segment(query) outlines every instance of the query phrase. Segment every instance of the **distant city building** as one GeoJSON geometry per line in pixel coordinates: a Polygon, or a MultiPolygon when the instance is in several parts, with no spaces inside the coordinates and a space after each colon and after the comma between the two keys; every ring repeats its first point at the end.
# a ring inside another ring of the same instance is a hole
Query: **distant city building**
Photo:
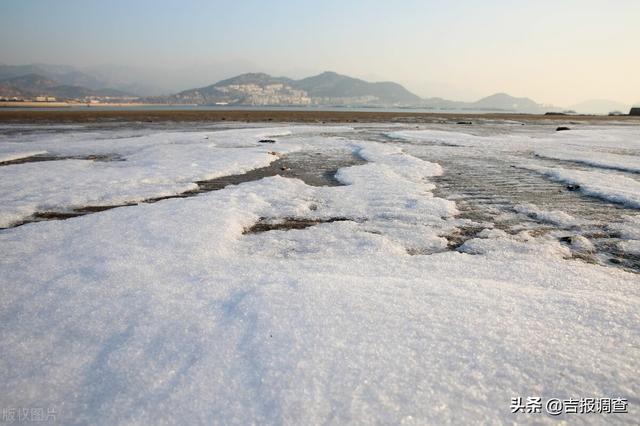
{"type": "MultiPolygon", "coordinates": [[[[285,84],[278,83],[276,84],[270,84],[263,86],[255,84],[235,84],[219,87],[218,90],[223,93],[236,97],[244,98],[244,103],[252,105],[310,105],[311,101],[306,92],[302,90],[297,90],[285,84]]],[[[200,95],[196,91],[194,95],[200,95]]]]}

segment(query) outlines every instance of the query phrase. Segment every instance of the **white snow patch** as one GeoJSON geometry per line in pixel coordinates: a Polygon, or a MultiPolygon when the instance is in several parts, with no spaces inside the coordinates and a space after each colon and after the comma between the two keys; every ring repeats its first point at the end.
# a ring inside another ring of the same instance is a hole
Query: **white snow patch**
{"type": "MultiPolygon", "coordinates": [[[[71,140],[67,146],[63,138],[54,146],[49,143],[50,151],[61,153],[117,152],[125,161],[99,162],[80,160],[52,161],[4,166],[0,168],[0,227],[7,227],[26,218],[35,212],[53,210],[58,211],[93,205],[114,205],[140,201],[148,198],[172,195],[197,188],[196,181],[243,173],[256,168],[267,166],[277,158],[272,151],[282,154],[298,150],[302,139],[292,137],[274,144],[258,144],[260,138],[291,134],[295,132],[312,131],[317,128],[312,126],[307,129],[302,127],[263,129],[245,129],[214,132],[164,133],[147,135],[143,137],[94,141],[81,140],[77,147],[71,140]]],[[[320,138],[327,143],[325,147],[340,145],[344,146],[346,142],[336,139],[320,138]]],[[[307,144],[314,143],[314,137],[304,138],[307,144]]]]}
{"type": "MultiPolygon", "coordinates": [[[[511,397],[624,397],[635,402],[640,396],[637,373],[640,368],[640,288],[636,274],[565,259],[569,249],[550,238],[535,239],[525,231],[513,237],[491,230],[461,246],[470,254],[450,251],[423,256],[409,256],[406,248],[437,247],[441,236],[453,227],[454,203],[434,197],[429,177],[439,174],[438,167],[377,143],[358,143],[358,148],[372,163],[342,169],[337,177],[348,186],[316,189],[297,180],[273,177],[193,197],[120,208],[64,221],[34,223],[0,232],[0,407],[56,407],[59,423],[124,424],[174,423],[277,424],[372,423],[394,424],[515,423],[529,419],[509,412],[511,397]],[[298,217],[324,219],[339,216],[350,219],[300,230],[242,234],[262,218],[298,217]]],[[[236,148],[207,140],[202,147],[186,147],[189,155],[200,155],[210,149],[260,153],[259,147],[236,148]]],[[[178,159],[159,164],[162,154],[140,169],[159,168],[158,176],[175,176],[178,159]]],[[[315,146],[350,146],[356,142],[320,138],[308,140],[315,146]]],[[[633,414],[615,420],[633,424],[633,414]]],[[[307,138],[291,142],[291,147],[307,144],[307,138]]],[[[626,225],[632,234],[633,218],[626,225]]]]}
{"type": "Polygon", "coordinates": [[[635,180],[620,174],[559,168],[552,168],[540,166],[533,164],[520,165],[520,167],[539,173],[548,177],[555,181],[563,182],[580,186],[579,190],[587,195],[596,197],[613,202],[623,204],[629,207],[636,208],[640,208],[640,181],[635,180]]]}
{"type": "Polygon", "coordinates": [[[618,243],[619,246],[621,250],[627,253],[628,253],[636,255],[640,255],[640,240],[628,240],[626,241],[622,241],[618,243]]]}
{"type": "Polygon", "coordinates": [[[21,151],[17,152],[0,152],[0,162],[6,162],[26,158],[42,154],[46,154],[46,151],[21,151]]]}
{"type": "Polygon", "coordinates": [[[571,237],[571,244],[572,248],[579,252],[584,253],[592,253],[596,250],[594,246],[589,239],[581,235],[575,235],[571,237]]]}
{"type": "Polygon", "coordinates": [[[537,220],[555,224],[565,227],[570,227],[578,225],[580,222],[574,217],[560,210],[555,210],[549,211],[540,209],[539,207],[529,203],[530,204],[520,204],[513,207],[515,211],[537,220]]]}
{"type": "Polygon", "coordinates": [[[561,150],[548,150],[539,150],[535,152],[538,156],[543,157],[586,164],[602,168],[608,168],[634,172],[640,172],[640,156],[614,154],[610,153],[594,151],[585,151],[573,150],[569,151],[561,150]]]}
{"type": "Polygon", "coordinates": [[[610,230],[615,231],[620,233],[622,238],[629,239],[633,239],[640,240],[640,215],[630,216],[632,215],[627,215],[622,218],[622,222],[617,222],[609,223],[607,226],[610,230]]]}
{"type": "Polygon", "coordinates": [[[572,256],[570,250],[562,245],[555,239],[541,240],[535,239],[526,233],[522,233],[514,237],[509,236],[505,237],[500,237],[492,234],[491,238],[476,238],[468,240],[458,249],[460,252],[477,255],[480,254],[505,259],[524,254],[542,259],[546,258],[553,259],[569,257],[572,256]]]}
{"type": "Polygon", "coordinates": [[[192,423],[252,423],[399,422],[436,423],[459,421],[516,421],[506,405],[513,395],[616,394],[636,398],[638,359],[628,349],[640,341],[637,309],[640,299],[635,275],[559,259],[562,249],[547,243],[529,249],[524,242],[481,239],[486,245],[473,256],[454,252],[410,257],[385,235],[367,234],[356,222],[334,223],[299,231],[273,232],[268,241],[241,234],[264,214],[304,212],[305,201],[298,196],[301,182],[275,177],[191,198],[117,209],[68,221],[32,224],[0,233],[2,274],[0,394],[5,406],[56,406],[59,422],[121,423],[180,422],[188,417],[192,423]]]}
{"type": "Polygon", "coordinates": [[[499,229],[491,228],[487,228],[478,233],[477,236],[479,238],[507,238],[508,234],[504,231],[499,229]]]}

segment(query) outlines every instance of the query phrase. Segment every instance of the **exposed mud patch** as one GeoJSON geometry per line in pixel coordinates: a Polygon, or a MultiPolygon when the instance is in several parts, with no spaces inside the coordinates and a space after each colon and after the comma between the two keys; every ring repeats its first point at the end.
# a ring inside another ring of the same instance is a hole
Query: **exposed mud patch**
{"type": "Polygon", "coordinates": [[[486,227],[470,225],[456,228],[453,232],[443,236],[447,241],[447,249],[452,250],[456,250],[466,242],[467,240],[475,238],[486,227]]]}
{"type": "Polygon", "coordinates": [[[278,159],[266,167],[251,170],[242,174],[225,176],[209,180],[195,181],[199,188],[174,195],[154,198],[145,200],[144,202],[151,203],[166,199],[191,197],[203,193],[219,190],[231,185],[235,185],[259,180],[266,177],[279,176],[299,179],[311,186],[338,186],[342,185],[335,177],[338,169],[366,163],[365,161],[350,152],[341,156],[330,157],[320,152],[303,153],[293,153],[278,159]]]}
{"type": "Polygon", "coordinates": [[[283,231],[304,229],[324,223],[330,223],[342,221],[355,221],[351,218],[341,217],[337,217],[325,219],[318,219],[296,218],[290,217],[288,218],[276,219],[262,218],[255,224],[251,227],[245,230],[242,234],[254,234],[277,230],[283,231]]]}
{"type": "Polygon", "coordinates": [[[101,162],[120,161],[124,161],[123,158],[116,154],[93,155],[79,156],[56,156],[41,154],[28,157],[24,157],[18,159],[0,162],[0,166],[6,166],[11,165],[31,163],[52,161],[73,160],[84,160],[101,162]]]}

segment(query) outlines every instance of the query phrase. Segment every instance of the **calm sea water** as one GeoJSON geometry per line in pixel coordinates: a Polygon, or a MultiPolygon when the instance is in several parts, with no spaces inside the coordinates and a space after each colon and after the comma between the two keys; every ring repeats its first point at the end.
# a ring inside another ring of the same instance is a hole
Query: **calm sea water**
{"type": "Polygon", "coordinates": [[[84,106],[62,107],[42,107],[25,108],[1,107],[0,111],[22,111],[26,110],[41,111],[87,111],[91,110],[102,111],[123,111],[127,110],[136,111],[179,110],[202,111],[229,111],[236,110],[259,111],[319,111],[338,112],[342,111],[347,112],[399,112],[434,113],[454,113],[477,114],[496,113],[515,114],[515,111],[492,110],[438,109],[414,108],[388,108],[366,107],[342,107],[338,106],[314,107],[286,106],[216,106],[172,105],[146,105],[144,106],[84,106]]]}

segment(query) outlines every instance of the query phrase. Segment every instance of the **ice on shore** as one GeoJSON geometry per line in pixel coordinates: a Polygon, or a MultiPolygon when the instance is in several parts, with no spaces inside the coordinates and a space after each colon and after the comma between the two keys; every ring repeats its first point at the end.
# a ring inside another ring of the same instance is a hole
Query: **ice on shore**
{"type": "Polygon", "coordinates": [[[4,152],[0,151],[0,163],[12,161],[30,157],[43,154],[46,154],[46,151],[19,151],[21,150],[16,151],[12,149],[8,150],[5,150],[9,152],[4,152]]]}
{"type": "MultiPolygon", "coordinates": [[[[125,207],[63,221],[34,223],[0,232],[0,407],[56,407],[58,421],[65,424],[146,424],[150,423],[255,424],[382,423],[386,424],[513,423],[528,421],[532,418],[509,412],[511,397],[624,397],[636,402],[640,396],[637,374],[640,367],[640,289],[638,275],[568,259],[571,251],[551,238],[486,229],[464,243],[458,251],[446,250],[446,237],[460,223],[454,202],[434,196],[434,177],[444,172],[438,164],[413,157],[401,148],[380,143],[315,136],[295,137],[278,143],[278,149],[304,149],[308,146],[349,147],[369,162],[340,170],[337,177],[344,187],[312,187],[296,180],[275,176],[192,197],[125,207]],[[247,233],[260,220],[302,218],[320,223],[305,229],[247,233]]],[[[237,172],[271,158],[247,130],[246,140],[216,139],[159,147],[152,143],[140,151],[128,151],[123,179],[137,186],[150,176],[152,190],[212,173],[237,172]],[[139,175],[132,174],[132,164],[138,164],[139,175]],[[233,170],[220,166],[235,161],[233,170]]],[[[637,216],[620,225],[630,240],[636,234],[637,216]]],[[[630,403],[630,414],[614,417],[620,423],[634,423],[638,409],[630,403]]],[[[77,160],[59,161],[83,180],[89,172],[73,171],[77,160]]],[[[536,206],[524,206],[523,213],[545,212],[536,206]]],[[[93,173],[102,165],[83,161],[93,173]]],[[[542,423],[556,421],[542,415],[533,419],[542,423]]],[[[593,415],[586,423],[610,419],[593,415]]],[[[550,219],[572,222],[555,214],[550,219]]],[[[99,189],[86,187],[86,196],[99,189]]],[[[54,181],[51,192],[61,191],[54,181]]]]}
{"type": "Polygon", "coordinates": [[[613,231],[619,234],[619,235],[622,240],[618,243],[618,247],[624,252],[639,256],[640,256],[640,215],[634,216],[627,216],[623,218],[624,220],[620,222],[608,224],[609,230],[613,231]]]}
{"type": "Polygon", "coordinates": [[[51,155],[117,154],[122,161],[65,160],[11,165],[0,167],[0,227],[6,227],[22,220],[39,211],[62,211],[85,206],[125,204],[155,197],[169,196],[197,188],[196,181],[243,173],[253,169],[266,166],[278,158],[272,150],[282,155],[297,149],[295,137],[275,147],[257,143],[259,139],[276,135],[290,135],[293,131],[314,130],[302,127],[290,128],[269,128],[229,130],[213,132],[190,132],[154,133],[134,138],[118,138],[111,140],[96,139],[95,136],[57,136],[54,141],[40,142],[34,141],[27,144],[42,146],[51,155]]]}
{"type": "Polygon", "coordinates": [[[541,209],[539,207],[532,204],[519,204],[514,207],[515,211],[540,221],[552,223],[564,227],[571,227],[576,225],[580,222],[576,218],[562,211],[557,210],[549,211],[541,209]]]}
{"type": "Polygon", "coordinates": [[[472,127],[466,130],[468,133],[459,131],[427,129],[394,131],[386,133],[391,137],[414,142],[437,143],[499,151],[532,151],[551,158],[573,161],[596,161],[596,157],[600,160],[598,166],[636,170],[637,164],[633,161],[638,158],[640,147],[640,126],[618,126],[579,128],[566,132],[556,132],[554,126],[548,127],[535,125],[505,133],[502,128],[492,132],[482,132],[482,127],[472,127]],[[622,155],[620,151],[630,151],[629,155],[622,155]],[[569,158],[571,152],[575,157],[569,158]]]}
{"type": "Polygon", "coordinates": [[[606,169],[615,169],[633,172],[640,172],[640,156],[615,154],[595,151],[563,150],[554,149],[554,150],[547,149],[535,151],[537,155],[543,157],[585,164],[606,169]]]}
{"type": "Polygon", "coordinates": [[[622,204],[633,208],[640,209],[640,181],[620,174],[595,171],[585,171],[572,169],[558,168],[553,168],[531,164],[527,164],[521,167],[544,175],[555,181],[561,182],[573,185],[577,185],[579,190],[587,195],[600,198],[609,201],[622,204]]]}

